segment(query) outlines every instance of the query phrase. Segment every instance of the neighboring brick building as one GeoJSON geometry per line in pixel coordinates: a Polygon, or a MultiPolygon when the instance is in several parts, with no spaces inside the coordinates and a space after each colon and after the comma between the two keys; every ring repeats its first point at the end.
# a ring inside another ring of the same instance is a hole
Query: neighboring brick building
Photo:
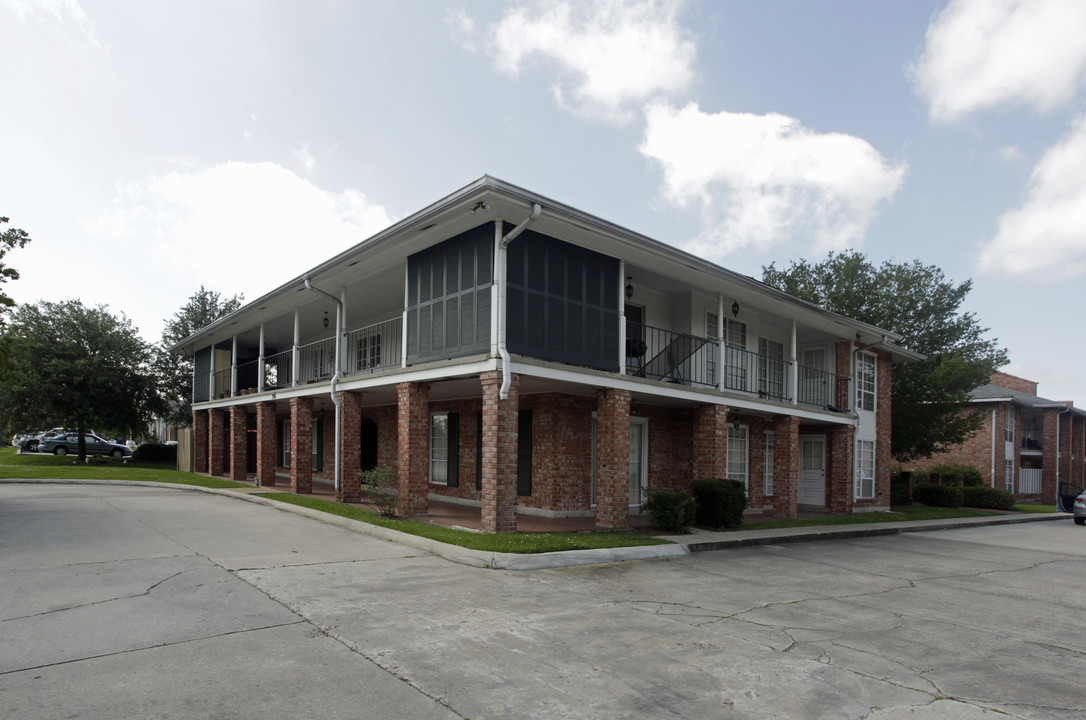
{"type": "Polygon", "coordinates": [[[197,332],[171,349],[194,356],[194,443],[197,470],[236,477],[254,473],[260,484],[285,484],[307,493],[314,478],[334,480],[341,501],[358,499],[358,470],[381,465],[397,468],[401,514],[425,514],[431,497],[477,506],[487,532],[514,531],[517,512],[553,516],[593,515],[601,527],[624,527],[646,493],[655,488],[689,488],[694,479],[726,476],[746,482],[750,508],[793,518],[801,505],[841,512],[889,509],[891,366],[920,357],[895,345],[897,335],[842,317],[662,243],[491,177],[484,177],[197,332]]]}
{"type": "Polygon", "coordinates": [[[1086,445],[1086,412],[1073,407],[1073,403],[1053,401],[1037,396],[1037,383],[998,371],[990,379],[989,383],[974,390],[972,403],[962,412],[982,415],[982,427],[971,439],[931,458],[911,463],[908,470],[928,470],[935,466],[950,463],[970,465],[980,470],[987,485],[1013,492],[1018,496],[1039,498],[1046,502],[1055,502],[1058,483],[1069,482],[1083,487],[1086,477],[1086,462],[1083,450],[1086,445]]]}

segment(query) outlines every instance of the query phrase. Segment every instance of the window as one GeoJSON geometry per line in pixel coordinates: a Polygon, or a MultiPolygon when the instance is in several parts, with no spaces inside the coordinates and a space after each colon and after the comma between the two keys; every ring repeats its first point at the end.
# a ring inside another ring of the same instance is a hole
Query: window
{"type": "Polygon", "coordinates": [[[740,481],[747,487],[748,453],[748,426],[741,426],[737,429],[731,424],[728,428],[727,451],[727,478],[740,481]]]}
{"type": "Polygon", "coordinates": [[[764,462],[764,485],[763,492],[764,496],[769,497],[774,495],[774,465],[775,443],[775,433],[769,430],[765,435],[764,462]]]}
{"type": "Polygon", "coordinates": [[[429,480],[431,484],[448,485],[449,455],[449,416],[445,413],[431,415],[430,423],[429,480]]]}
{"type": "Polygon", "coordinates": [[[280,427],[279,433],[280,439],[280,466],[288,468],[291,466],[291,420],[284,420],[279,423],[280,427]]]}
{"type": "Polygon", "coordinates": [[[358,336],[356,343],[356,371],[371,369],[380,367],[382,354],[381,341],[381,335],[378,331],[358,336]]]}
{"type": "Polygon", "coordinates": [[[860,499],[874,499],[875,473],[875,445],[874,441],[860,440],[857,443],[857,468],[855,484],[855,498],[860,499]]]}
{"type": "Polygon", "coordinates": [[[857,360],[857,409],[871,411],[875,411],[876,373],[876,360],[874,355],[870,353],[859,353],[857,360]]]}
{"type": "Polygon", "coordinates": [[[1015,441],[1015,423],[1016,417],[1015,408],[1009,404],[1006,409],[1005,441],[1013,444],[1015,441]]]}
{"type": "Polygon", "coordinates": [[[784,347],[782,343],[766,338],[759,338],[759,377],[758,388],[760,393],[773,398],[784,398],[784,347]]]}
{"type": "Polygon", "coordinates": [[[1014,493],[1014,477],[1015,471],[1013,458],[1005,461],[1004,489],[1009,492],[1014,493]]]}

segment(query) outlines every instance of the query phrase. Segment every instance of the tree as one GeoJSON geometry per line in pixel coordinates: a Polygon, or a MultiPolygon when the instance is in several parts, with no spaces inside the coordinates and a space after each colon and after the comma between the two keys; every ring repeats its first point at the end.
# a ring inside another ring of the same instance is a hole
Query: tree
{"type": "Polygon", "coordinates": [[[84,461],[86,454],[84,433],[92,426],[101,430],[134,433],[143,430],[152,416],[163,409],[151,363],[153,351],[126,317],[114,317],[105,306],[87,307],[77,299],[58,303],[46,302],[18,307],[2,338],[11,359],[1,370],[0,407],[10,420],[28,428],[61,424],[79,431],[79,459],[84,461]]]}
{"type": "Polygon", "coordinates": [[[165,324],[155,361],[155,369],[163,388],[164,398],[168,406],[165,417],[169,424],[179,426],[189,426],[192,420],[191,401],[192,396],[193,362],[192,357],[171,354],[168,349],[194,334],[199,330],[240,307],[245,297],[239,294],[224,300],[218,292],[207,290],[203,285],[165,324]]]}
{"type": "Polygon", "coordinates": [[[837,254],[831,252],[823,262],[793,261],[787,269],[777,269],[774,263],[763,267],[763,282],[840,314],[901,334],[901,346],[928,356],[925,361],[906,363],[895,367],[893,377],[892,454],[902,462],[943,452],[971,437],[980,428],[981,416],[961,412],[975,388],[987,382],[994,371],[1008,362],[1007,351],[994,339],[987,338],[988,328],[981,327],[975,313],[961,311],[961,306],[972,287],[971,279],[957,284],[946,279],[941,268],[915,260],[904,263],[884,262],[877,267],[860,252],[848,251],[837,254]]]}
{"type": "MultiPolygon", "coordinates": [[[[26,231],[18,228],[11,228],[0,231],[0,285],[19,278],[18,270],[6,266],[4,259],[8,251],[25,246],[31,239],[26,231]]],[[[4,323],[4,316],[16,303],[0,289],[0,328],[4,323]]],[[[9,222],[9,218],[0,216],[0,226],[9,222]]]]}

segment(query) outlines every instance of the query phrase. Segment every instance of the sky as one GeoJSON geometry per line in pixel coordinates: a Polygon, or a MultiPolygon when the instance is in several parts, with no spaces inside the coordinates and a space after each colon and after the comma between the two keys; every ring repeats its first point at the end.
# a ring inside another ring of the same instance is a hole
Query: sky
{"type": "Polygon", "coordinates": [[[1086,406],[1085,340],[1075,321],[1086,265],[1086,3],[1081,0],[642,0],[528,1],[354,0],[0,0],[0,214],[33,238],[4,259],[22,275],[3,289],[19,303],[75,299],[126,315],[150,343],[199,286],[251,300],[487,173],[759,279],[764,265],[823,259],[830,250],[858,249],[875,262],[920,260],[974,286],[964,305],[1010,353],[1008,372],[1039,382],[1041,396],[1086,406]]]}

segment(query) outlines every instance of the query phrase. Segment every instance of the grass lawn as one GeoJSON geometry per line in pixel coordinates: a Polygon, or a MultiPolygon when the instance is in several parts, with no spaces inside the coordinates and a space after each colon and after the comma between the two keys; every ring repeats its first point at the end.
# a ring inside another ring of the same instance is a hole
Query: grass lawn
{"type": "Polygon", "coordinates": [[[784,520],[776,519],[764,521],[746,520],[740,528],[732,528],[738,530],[772,529],[815,526],[827,526],[942,519],[949,519],[994,516],[1004,514],[999,512],[975,509],[953,508],[944,508],[916,505],[912,506],[893,506],[890,512],[859,513],[850,515],[792,520],[784,520]]]}
{"type": "Polygon", "coordinates": [[[386,518],[374,511],[309,496],[284,493],[259,494],[269,499],[309,508],[426,538],[477,550],[513,553],[536,553],[556,551],[670,544],[666,540],[630,531],[597,531],[587,532],[483,534],[409,520],[386,518]]]}
{"type": "Polygon", "coordinates": [[[0,449],[0,478],[39,479],[95,479],[157,482],[194,485],[212,488],[234,488],[248,486],[228,480],[172,470],[172,464],[145,464],[117,458],[88,458],[88,463],[80,463],[73,455],[59,456],[39,454],[18,454],[16,448],[9,446],[0,449]]]}

